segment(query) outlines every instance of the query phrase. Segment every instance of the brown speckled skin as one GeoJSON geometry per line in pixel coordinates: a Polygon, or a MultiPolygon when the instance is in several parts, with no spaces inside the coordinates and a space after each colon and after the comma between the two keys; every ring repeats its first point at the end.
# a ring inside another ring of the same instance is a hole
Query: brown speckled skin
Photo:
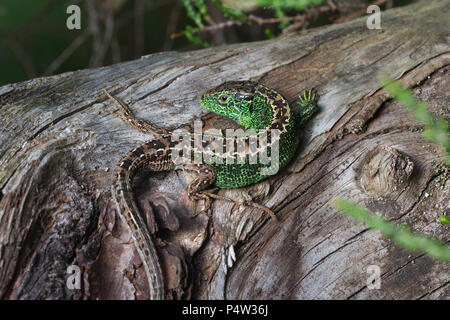
{"type": "MultiPolygon", "coordinates": [[[[209,202],[212,195],[204,190],[215,184],[221,187],[217,182],[218,177],[212,165],[202,163],[196,164],[189,160],[175,164],[171,158],[172,153],[182,154],[182,148],[177,141],[172,141],[169,130],[158,127],[144,120],[135,118],[128,107],[112,96],[105,90],[106,94],[121,108],[121,114],[111,113],[115,116],[120,118],[129,125],[143,132],[155,134],[156,139],[144,143],[130,151],[120,160],[113,173],[112,195],[121,216],[132,231],[134,241],[145,268],[149,282],[151,299],[164,299],[164,283],[158,257],[148,229],[140,215],[134,200],[131,183],[134,176],[139,169],[145,169],[155,171],[163,171],[181,169],[194,176],[187,189],[190,199],[194,201],[202,199],[207,201],[206,207],[209,207],[209,202]]],[[[243,82],[228,82],[223,85],[237,94],[248,95],[256,94],[267,100],[271,116],[267,124],[262,127],[267,131],[278,129],[282,133],[289,129],[292,124],[291,113],[288,103],[282,96],[275,91],[253,82],[247,81],[243,82]]],[[[220,157],[227,158],[231,157],[247,159],[256,152],[248,147],[248,141],[245,141],[246,146],[244,154],[232,150],[232,153],[224,152],[220,157]]],[[[208,144],[199,143],[202,150],[196,150],[197,145],[191,140],[191,150],[198,151],[208,154],[208,144]]],[[[266,148],[274,143],[273,138],[257,148],[266,148]]],[[[274,217],[276,216],[268,208],[258,205],[256,207],[267,211],[274,217]]],[[[220,86],[213,90],[220,90],[220,86]]],[[[220,172],[221,176],[226,173],[220,172]]]]}

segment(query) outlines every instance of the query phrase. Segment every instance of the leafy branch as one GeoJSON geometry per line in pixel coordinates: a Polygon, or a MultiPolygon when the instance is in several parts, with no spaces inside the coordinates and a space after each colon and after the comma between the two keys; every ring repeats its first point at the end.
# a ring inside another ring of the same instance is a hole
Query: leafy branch
{"type": "MultiPolygon", "coordinates": [[[[320,5],[325,0],[275,0],[271,1],[255,0],[255,4],[260,7],[269,7],[273,9],[275,18],[262,18],[251,14],[247,15],[238,8],[229,7],[224,5],[221,0],[181,0],[186,10],[187,16],[194,22],[195,26],[187,25],[183,31],[176,33],[171,36],[172,39],[185,35],[188,40],[196,44],[205,47],[213,46],[196,35],[201,32],[207,32],[216,31],[228,27],[254,23],[259,25],[280,23],[280,30],[288,30],[289,23],[294,22],[292,29],[297,29],[307,25],[307,17],[315,16],[319,13],[327,12],[336,9],[329,5],[316,8],[309,13],[292,16],[288,16],[283,12],[286,10],[295,10],[299,12],[303,11],[309,5],[320,5]],[[222,13],[226,17],[231,20],[219,23],[214,23],[208,13],[207,1],[213,3],[222,13]]],[[[269,38],[275,37],[268,28],[264,31],[269,38]]]]}
{"type": "Polygon", "coordinates": [[[369,228],[378,230],[385,236],[393,240],[394,243],[410,251],[418,251],[424,253],[429,256],[442,261],[450,261],[450,248],[443,243],[431,237],[426,236],[422,234],[413,233],[407,226],[398,226],[382,217],[374,214],[369,211],[362,206],[358,205],[346,200],[338,198],[334,200],[334,204],[338,209],[343,211],[357,220],[365,223],[369,228]]]}
{"type": "MultiPolygon", "coordinates": [[[[378,230],[387,237],[393,239],[394,243],[411,251],[420,251],[431,257],[444,261],[450,261],[450,248],[441,242],[431,237],[421,234],[414,234],[407,226],[398,226],[380,216],[376,216],[363,207],[343,199],[337,198],[334,202],[336,207],[356,219],[365,223],[369,228],[378,230]]],[[[423,101],[419,101],[414,98],[410,90],[402,87],[398,82],[383,76],[381,81],[386,90],[393,96],[395,100],[409,108],[417,120],[422,121],[425,125],[424,136],[429,139],[442,145],[446,151],[445,161],[450,164],[450,143],[448,122],[444,119],[435,119],[429,111],[427,103],[423,101]]],[[[443,224],[450,224],[450,219],[442,214],[439,221],[443,224]]]]}
{"type": "Polygon", "coordinates": [[[381,82],[389,93],[393,96],[395,100],[409,108],[412,112],[416,119],[424,123],[425,127],[423,134],[426,138],[443,146],[446,151],[445,162],[450,165],[450,140],[448,123],[444,118],[434,119],[432,115],[429,111],[427,103],[423,101],[419,101],[414,98],[410,90],[402,87],[399,83],[386,77],[382,77],[381,82]]]}
{"type": "Polygon", "coordinates": [[[281,23],[279,27],[283,30],[288,26],[290,21],[285,19],[285,10],[291,10],[302,11],[310,5],[317,5],[321,4],[324,0],[258,0],[258,5],[261,7],[271,6],[273,8],[275,17],[279,19],[281,23]]]}

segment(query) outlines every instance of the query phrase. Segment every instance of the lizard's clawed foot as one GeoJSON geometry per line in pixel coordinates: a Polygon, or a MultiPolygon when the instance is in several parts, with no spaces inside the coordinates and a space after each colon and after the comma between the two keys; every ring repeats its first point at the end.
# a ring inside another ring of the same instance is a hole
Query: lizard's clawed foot
{"type": "Polygon", "coordinates": [[[257,203],[250,200],[243,201],[245,206],[253,207],[261,209],[267,213],[274,221],[278,221],[278,219],[273,211],[269,208],[263,205],[261,205],[257,203]]]}
{"type": "Polygon", "coordinates": [[[266,212],[274,221],[278,221],[277,217],[273,211],[267,207],[259,204],[250,200],[236,200],[218,195],[214,193],[217,189],[217,188],[209,190],[201,191],[197,193],[191,195],[190,198],[192,202],[192,210],[194,213],[193,217],[194,217],[201,213],[205,213],[210,209],[211,205],[211,199],[221,200],[231,202],[249,207],[252,207],[260,209],[266,212]],[[197,200],[205,200],[205,208],[197,213],[195,210],[195,204],[197,200]]]}
{"type": "Polygon", "coordinates": [[[311,89],[307,91],[305,90],[303,93],[303,95],[299,95],[297,103],[301,106],[300,111],[298,115],[299,116],[300,124],[301,125],[304,123],[316,113],[318,109],[317,107],[315,90],[311,89]]]}
{"type": "Polygon", "coordinates": [[[191,217],[195,217],[202,213],[208,214],[207,213],[211,206],[211,197],[210,197],[202,192],[198,192],[198,193],[191,194],[189,197],[192,203],[191,210],[192,208],[193,216],[191,217]],[[198,200],[203,200],[205,201],[204,208],[201,210],[197,212],[197,204],[196,206],[198,200]]]}
{"type": "Polygon", "coordinates": [[[304,108],[309,106],[316,98],[316,95],[315,90],[311,89],[303,91],[303,95],[299,95],[298,98],[298,104],[302,107],[304,108]]]}

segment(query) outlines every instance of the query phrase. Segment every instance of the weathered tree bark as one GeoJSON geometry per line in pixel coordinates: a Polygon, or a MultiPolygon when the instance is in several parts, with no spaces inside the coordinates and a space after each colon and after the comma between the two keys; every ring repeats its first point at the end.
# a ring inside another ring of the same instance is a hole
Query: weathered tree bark
{"type": "Polygon", "coordinates": [[[449,118],[449,62],[448,1],[422,1],[417,4],[382,12],[381,30],[367,30],[365,18],[272,40],[183,53],[166,52],[103,68],[77,71],[0,87],[0,296],[4,299],[143,299],[148,297],[145,273],[126,227],[118,217],[110,196],[110,178],[112,169],[124,153],[151,136],[139,133],[108,113],[116,108],[101,90],[106,88],[130,105],[137,115],[172,130],[201,118],[205,127],[222,127],[230,123],[205,111],[197,101],[202,92],[227,80],[253,79],[277,90],[293,103],[303,90],[314,87],[318,91],[320,111],[306,127],[301,149],[293,162],[274,177],[249,188],[219,191],[221,195],[237,198],[249,195],[277,212],[280,222],[274,222],[263,212],[219,201],[214,202],[212,214],[192,218],[185,190],[186,182],[181,173],[141,174],[137,182],[137,199],[155,237],[165,275],[168,298],[221,299],[346,299],[449,299],[449,265],[401,249],[374,231],[336,211],[330,201],[335,196],[343,196],[423,233],[449,242],[448,226],[438,223],[439,214],[449,214],[448,168],[443,165],[443,149],[423,138],[421,124],[414,120],[406,108],[392,101],[380,87],[378,76],[382,71],[411,87],[419,98],[428,101],[434,115],[449,118]],[[381,270],[381,289],[369,290],[366,285],[368,265],[378,265],[381,270]],[[82,275],[80,290],[67,288],[67,268],[71,265],[79,266],[82,275]]]}

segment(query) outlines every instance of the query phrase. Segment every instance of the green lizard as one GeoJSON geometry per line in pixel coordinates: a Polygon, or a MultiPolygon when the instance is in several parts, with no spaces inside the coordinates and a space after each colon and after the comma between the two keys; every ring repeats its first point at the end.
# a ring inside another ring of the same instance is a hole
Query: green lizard
{"type": "MultiPolygon", "coordinates": [[[[247,81],[232,81],[223,84],[203,94],[200,101],[205,108],[215,113],[232,119],[246,129],[253,129],[266,134],[266,138],[258,141],[255,148],[252,144],[251,135],[243,135],[244,148],[236,152],[236,147],[217,153],[217,141],[201,141],[198,145],[192,137],[189,144],[192,150],[216,156],[215,160],[204,163],[193,163],[191,156],[183,157],[181,162],[175,161],[173,155],[188,152],[181,147],[180,139],[174,139],[171,132],[134,116],[127,106],[105,91],[108,96],[119,106],[121,114],[111,113],[133,127],[143,132],[155,134],[156,138],[144,143],[130,151],[120,160],[113,173],[112,195],[121,216],[131,229],[134,242],[144,265],[148,279],[151,299],[164,299],[164,287],[162,273],[157,254],[147,227],[135,203],[132,191],[132,180],[138,170],[164,171],[181,169],[193,178],[190,182],[187,189],[188,196],[194,203],[198,200],[205,200],[205,210],[209,209],[211,198],[234,201],[214,194],[208,188],[214,187],[223,188],[238,188],[253,184],[275,173],[292,158],[299,143],[298,128],[317,111],[314,94],[309,93],[299,97],[300,110],[298,114],[291,110],[287,101],[277,92],[255,82],[247,81]],[[276,151],[279,151],[279,163],[276,171],[268,174],[261,170],[270,165],[250,160],[256,153],[267,152],[268,158],[274,158],[276,151]],[[215,148],[209,148],[215,143],[215,148]]],[[[247,200],[246,205],[260,208],[274,216],[273,212],[265,207],[247,200]]]]}

